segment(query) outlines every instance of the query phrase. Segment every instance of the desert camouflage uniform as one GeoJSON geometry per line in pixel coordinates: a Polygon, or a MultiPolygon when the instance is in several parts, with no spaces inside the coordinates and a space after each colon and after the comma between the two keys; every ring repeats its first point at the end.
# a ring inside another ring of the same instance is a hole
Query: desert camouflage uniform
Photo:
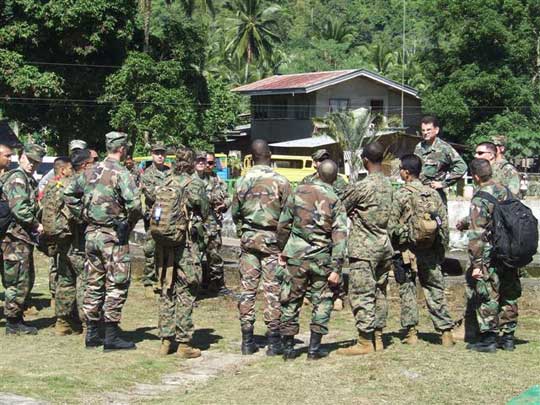
{"type": "Polygon", "coordinates": [[[145,208],[144,223],[146,235],[146,238],[143,250],[145,257],[145,264],[142,281],[144,286],[153,286],[157,279],[155,267],[155,242],[152,238],[149,231],[150,216],[155,199],[155,190],[157,186],[161,185],[170,172],[169,168],[164,165],[162,170],[159,170],[153,162],[143,173],[140,178],[141,186],[141,191],[145,199],[145,208]]]}
{"type": "Polygon", "coordinates": [[[403,187],[395,193],[390,218],[388,230],[393,242],[394,248],[401,253],[410,251],[416,260],[416,264],[409,267],[413,267],[407,274],[405,283],[399,285],[401,308],[401,327],[406,328],[415,327],[419,321],[417,298],[416,278],[417,274],[425,296],[427,307],[436,330],[441,332],[452,329],[454,324],[449,314],[445,293],[444,279],[441,268],[441,264],[444,259],[444,251],[448,238],[448,220],[445,206],[436,190],[424,185],[418,180],[414,180],[403,187]],[[412,215],[414,193],[408,187],[421,191],[431,193],[433,198],[440,201],[436,214],[442,219],[442,224],[439,229],[439,236],[432,247],[428,249],[419,249],[410,242],[409,235],[409,221],[412,215]]]}
{"type": "Polygon", "coordinates": [[[87,283],[84,301],[84,313],[87,321],[100,321],[102,311],[105,322],[120,322],[122,308],[126,300],[131,277],[131,271],[128,239],[120,240],[116,230],[119,223],[128,223],[129,229],[133,228],[136,222],[141,216],[141,204],[138,190],[126,168],[113,158],[106,158],[105,160],[84,171],[80,183],[83,188],[82,197],[78,193],[72,194],[66,189],[65,202],[76,217],[82,208],[83,218],[87,222],[85,251],[86,255],[85,268],[87,275],[87,283]]]}
{"type": "Polygon", "coordinates": [[[391,268],[392,247],[387,232],[387,226],[391,208],[393,191],[390,181],[381,173],[371,173],[364,179],[348,187],[343,198],[343,203],[352,222],[349,239],[349,260],[350,264],[349,283],[349,297],[358,330],[365,333],[370,333],[377,329],[383,329],[386,325],[388,306],[386,298],[388,275],[391,268]]]}
{"type": "MultiPolygon", "coordinates": [[[[156,264],[158,275],[158,283],[160,287],[159,312],[159,333],[161,338],[172,338],[181,343],[189,343],[191,339],[193,330],[192,313],[193,307],[202,278],[202,271],[197,262],[196,252],[192,249],[193,245],[190,235],[186,235],[186,241],[177,247],[169,247],[163,246],[157,241],[156,246],[156,264]]],[[[193,179],[189,174],[170,174],[166,182],[172,181],[180,187],[185,187],[188,214],[199,216],[205,220],[209,213],[209,204],[205,190],[205,185],[201,180],[193,179]]]]}
{"type": "Polygon", "coordinates": [[[467,170],[467,165],[454,148],[446,142],[437,137],[432,146],[423,141],[417,144],[414,153],[422,159],[422,171],[420,176],[420,180],[423,184],[428,185],[433,181],[443,182],[444,188],[437,190],[446,206],[447,202],[447,197],[444,189],[454,184],[463,177],[467,170]]]}
{"type": "Polygon", "coordinates": [[[293,195],[289,196],[286,207],[281,214],[278,226],[278,238],[280,246],[284,246],[282,255],[287,258],[287,268],[281,287],[281,302],[282,306],[281,325],[281,334],[285,336],[297,335],[299,331],[299,315],[305,293],[309,287],[311,292],[312,310],[311,331],[324,335],[328,333],[328,324],[333,305],[332,299],[334,294],[328,283],[327,277],[333,272],[341,274],[341,267],[346,253],[347,219],[343,205],[331,186],[316,178],[309,183],[299,184],[293,195]]]}
{"type": "Polygon", "coordinates": [[[259,283],[262,277],[264,299],[264,310],[263,315],[265,323],[271,333],[278,333],[280,324],[281,308],[279,299],[280,285],[276,275],[276,269],[278,265],[278,256],[280,252],[277,242],[277,227],[280,215],[291,192],[291,188],[287,179],[273,171],[268,165],[254,165],[237,183],[236,190],[232,203],[232,215],[241,236],[240,274],[242,290],[239,306],[240,320],[242,328],[251,328],[255,321],[255,299],[259,283]]]}
{"type": "MultiPolygon", "coordinates": [[[[476,313],[480,333],[491,332],[498,332],[500,325],[506,333],[515,330],[515,325],[517,321],[517,299],[519,295],[512,294],[504,298],[500,289],[501,277],[505,277],[506,269],[491,262],[491,246],[485,235],[485,230],[490,226],[494,205],[480,196],[475,195],[471,201],[470,214],[471,229],[468,234],[469,240],[468,248],[471,265],[466,274],[467,286],[468,308],[473,309],[476,313]],[[472,278],[471,273],[474,268],[482,269],[483,279],[477,280],[472,278]]],[[[491,180],[477,189],[492,195],[501,202],[508,197],[506,189],[501,185],[491,180]]]]}

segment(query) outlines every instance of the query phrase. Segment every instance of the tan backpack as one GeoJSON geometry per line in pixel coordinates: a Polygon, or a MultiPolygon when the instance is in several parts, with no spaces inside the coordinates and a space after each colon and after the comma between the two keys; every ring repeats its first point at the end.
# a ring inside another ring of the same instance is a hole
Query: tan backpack
{"type": "Polygon", "coordinates": [[[441,219],[438,215],[439,202],[436,195],[431,190],[419,189],[409,184],[404,187],[411,192],[411,214],[407,221],[409,226],[409,241],[419,249],[428,249],[432,247],[439,233],[439,229],[442,223],[441,219]]]}
{"type": "Polygon", "coordinates": [[[65,184],[61,181],[56,181],[52,180],[45,187],[43,198],[41,199],[42,213],[43,237],[47,240],[52,240],[64,238],[70,235],[69,221],[67,216],[63,199],[65,184]]]}

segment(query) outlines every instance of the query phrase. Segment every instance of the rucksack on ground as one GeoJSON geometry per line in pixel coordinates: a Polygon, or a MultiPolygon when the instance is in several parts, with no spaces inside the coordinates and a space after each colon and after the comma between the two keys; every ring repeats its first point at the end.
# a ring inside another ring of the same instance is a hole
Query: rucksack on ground
{"type": "Polygon", "coordinates": [[[182,183],[173,178],[169,178],[163,185],[156,187],[155,192],[155,201],[151,211],[150,226],[150,230],[153,240],[166,246],[177,246],[182,244],[186,238],[190,220],[187,208],[187,199],[185,190],[191,181],[191,178],[182,183]]]}
{"type": "Polygon", "coordinates": [[[492,245],[492,259],[497,263],[501,263],[510,268],[520,268],[530,263],[537,251],[538,245],[538,222],[531,209],[525,205],[519,200],[507,189],[509,197],[503,201],[499,201],[489,193],[482,191],[478,192],[474,195],[483,198],[494,204],[491,226],[488,230],[488,239],[492,245]]]}
{"type": "Polygon", "coordinates": [[[440,203],[436,195],[429,190],[422,190],[410,185],[405,186],[411,193],[411,215],[408,220],[409,228],[409,240],[418,249],[427,249],[432,248],[439,233],[441,221],[437,214],[440,203]]]}
{"type": "Polygon", "coordinates": [[[56,240],[66,237],[70,235],[69,221],[65,209],[65,205],[63,199],[65,185],[60,181],[51,180],[45,187],[43,196],[41,200],[42,212],[43,238],[46,240],[56,240]]]}

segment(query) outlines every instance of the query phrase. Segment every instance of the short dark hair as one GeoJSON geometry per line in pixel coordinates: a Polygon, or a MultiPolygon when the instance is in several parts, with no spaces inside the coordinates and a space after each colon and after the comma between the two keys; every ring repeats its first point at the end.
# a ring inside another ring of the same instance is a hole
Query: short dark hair
{"type": "Polygon", "coordinates": [[[361,155],[361,157],[366,159],[372,163],[382,163],[384,156],[384,148],[379,142],[375,141],[368,144],[368,145],[364,146],[361,155]]]}
{"type": "Polygon", "coordinates": [[[421,120],[421,124],[431,124],[435,127],[439,127],[440,128],[439,120],[435,116],[431,115],[426,115],[428,116],[424,116],[421,120]]]}
{"type": "Polygon", "coordinates": [[[75,170],[77,170],[86,163],[92,161],[93,161],[91,154],[89,149],[75,149],[77,150],[73,150],[70,156],[71,161],[73,166],[75,170]]]}
{"type": "Polygon", "coordinates": [[[401,169],[406,170],[414,177],[419,177],[422,169],[422,163],[421,158],[414,154],[407,154],[401,157],[401,169]]]}
{"type": "Polygon", "coordinates": [[[59,175],[61,170],[67,166],[71,164],[70,158],[66,156],[60,156],[55,159],[53,165],[54,173],[55,175],[59,175]]]}
{"type": "Polygon", "coordinates": [[[271,156],[271,152],[268,144],[266,140],[261,139],[257,139],[252,142],[251,147],[252,156],[255,163],[259,161],[269,160],[271,156]]]}
{"type": "Polygon", "coordinates": [[[482,142],[477,145],[476,147],[483,146],[490,152],[494,154],[495,156],[497,153],[497,147],[494,143],[487,141],[486,142],[482,142]]]}
{"type": "Polygon", "coordinates": [[[475,175],[479,177],[481,181],[485,182],[492,178],[492,169],[489,161],[482,159],[475,158],[471,162],[469,166],[471,173],[471,175],[475,175]]]}

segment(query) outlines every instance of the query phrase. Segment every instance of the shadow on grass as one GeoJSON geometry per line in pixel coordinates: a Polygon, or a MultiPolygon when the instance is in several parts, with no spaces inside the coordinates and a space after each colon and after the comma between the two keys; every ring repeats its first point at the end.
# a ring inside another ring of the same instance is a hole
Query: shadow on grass
{"type": "Polygon", "coordinates": [[[25,322],[29,324],[28,325],[36,327],[38,330],[46,329],[51,327],[55,324],[56,320],[56,317],[52,316],[53,317],[39,317],[39,315],[36,316],[38,317],[34,317],[30,319],[25,319],[25,322]]]}
{"type": "Polygon", "coordinates": [[[202,350],[208,350],[212,344],[216,343],[224,338],[220,335],[214,334],[215,330],[213,329],[208,328],[204,329],[198,329],[194,331],[192,339],[196,347],[202,350]]]}
{"type": "Polygon", "coordinates": [[[155,327],[141,327],[134,330],[128,331],[123,331],[122,336],[126,339],[134,342],[135,343],[141,342],[147,340],[158,340],[160,339],[157,335],[152,333],[148,333],[149,330],[155,329],[155,327]]]}

